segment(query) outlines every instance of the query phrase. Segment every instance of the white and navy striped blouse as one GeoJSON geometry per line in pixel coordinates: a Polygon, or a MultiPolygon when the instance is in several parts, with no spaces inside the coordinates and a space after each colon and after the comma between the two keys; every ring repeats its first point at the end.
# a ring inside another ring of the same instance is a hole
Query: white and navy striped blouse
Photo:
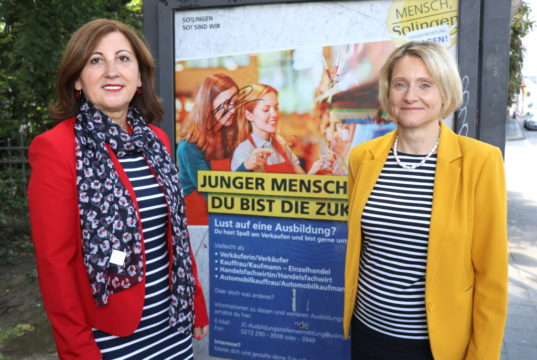
{"type": "Polygon", "coordinates": [[[169,309],[170,297],[168,265],[169,261],[166,238],[168,211],[164,196],[154,176],[143,157],[138,154],[129,154],[119,160],[132,184],[139,207],[143,231],[146,259],[146,276],[145,301],[141,321],[138,328],[131,336],[121,337],[110,335],[94,328],[93,333],[104,359],[119,359],[162,360],[167,359],[184,360],[193,358],[191,335],[184,335],[180,334],[169,326],[169,309]]]}
{"type": "MultiPolygon", "coordinates": [[[[357,298],[354,314],[362,323],[371,329],[386,335],[404,339],[417,340],[428,339],[425,303],[425,280],[429,233],[436,163],[436,155],[432,156],[422,165],[413,171],[404,170],[396,162],[391,150],[389,155],[366,204],[361,218],[362,240],[357,298]]],[[[405,164],[419,163],[424,156],[398,153],[400,160],[405,164]]]]}

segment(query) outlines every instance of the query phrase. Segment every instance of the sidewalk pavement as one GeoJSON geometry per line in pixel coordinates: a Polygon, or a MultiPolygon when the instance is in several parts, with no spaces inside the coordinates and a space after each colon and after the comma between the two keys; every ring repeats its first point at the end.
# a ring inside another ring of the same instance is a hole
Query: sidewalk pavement
{"type": "Polygon", "coordinates": [[[508,316],[502,351],[502,360],[532,360],[537,359],[537,162],[535,158],[537,154],[537,133],[524,132],[525,139],[506,142],[506,166],[508,197],[509,267],[509,299],[508,316]]]}
{"type": "Polygon", "coordinates": [[[520,140],[525,138],[524,131],[523,131],[519,121],[509,116],[508,116],[506,120],[506,139],[507,141],[512,140],[520,140]]]}

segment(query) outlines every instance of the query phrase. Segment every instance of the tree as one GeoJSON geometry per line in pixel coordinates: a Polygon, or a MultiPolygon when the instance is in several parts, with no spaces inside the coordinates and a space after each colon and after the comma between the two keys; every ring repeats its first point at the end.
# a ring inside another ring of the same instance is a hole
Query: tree
{"type": "Polygon", "coordinates": [[[525,2],[521,2],[516,13],[513,18],[511,25],[510,55],[509,66],[508,100],[509,107],[513,104],[514,96],[520,92],[522,82],[523,78],[522,73],[525,49],[521,40],[532,30],[534,23],[530,18],[531,10],[525,2]]]}
{"type": "Polygon", "coordinates": [[[121,20],[140,31],[142,26],[141,1],[121,0],[94,0],[90,1],[68,0],[3,0],[0,5],[0,100],[0,145],[8,137],[14,137],[20,131],[26,131],[29,139],[53,125],[47,113],[47,107],[52,98],[54,75],[62,54],[63,49],[71,34],[80,26],[90,20],[103,17],[121,20]]]}

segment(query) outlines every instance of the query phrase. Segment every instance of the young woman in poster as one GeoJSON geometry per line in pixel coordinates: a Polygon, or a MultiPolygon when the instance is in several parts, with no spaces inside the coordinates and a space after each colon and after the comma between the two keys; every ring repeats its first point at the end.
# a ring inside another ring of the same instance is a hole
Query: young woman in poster
{"type": "MultiPolygon", "coordinates": [[[[249,85],[244,102],[244,116],[250,125],[250,132],[245,140],[238,145],[233,154],[231,165],[232,171],[249,171],[279,173],[305,173],[300,165],[298,157],[294,154],[283,138],[276,134],[280,117],[279,110],[278,93],[276,89],[268,85],[262,84],[249,85]]],[[[330,161],[321,159],[314,162],[308,174],[315,174],[330,167],[330,161]]]]}
{"type": "Polygon", "coordinates": [[[199,170],[211,170],[230,171],[231,155],[238,144],[247,137],[248,129],[242,117],[238,117],[237,113],[241,111],[238,105],[240,95],[238,86],[232,78],[223,74],[213,74],[205,79],[196,95],[194,107],[183,128],[177,150],[177,156],[180,173],[180,178],[183,188],[185,197],[187,218],[190,225],[207,225],[207,207],[205,198],[197,190],[197,174],[199,170]]]}
{"type": "Polygon", "coordinates": [[[351,152],[349,163],[349,198],[348,235],[345,274],[344,315],[344,336],[351,337],[352,359],[399,359],[426,360],[499,359],[507,311],[507,220],[505,178],[501,151],[496,147],[455,133],[441,122],[461,103],[462,91],[457,66],[446,50],[439,44],[409,42],[395,50],[382,68],[379,83],[379,98],[381,105],[397,123],[397,130],[357,146],[351,152]]]}

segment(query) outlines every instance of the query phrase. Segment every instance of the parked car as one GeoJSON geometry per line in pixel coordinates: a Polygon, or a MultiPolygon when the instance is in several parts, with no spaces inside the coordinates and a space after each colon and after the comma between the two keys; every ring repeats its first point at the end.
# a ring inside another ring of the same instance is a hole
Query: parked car
{"type": "Polygon", "coordinates": [[[533,113],[528,112],[524,117],[524,121],[523,125],[525,129],[529,130],[533,130],[537,131],[537,120],[534,115],[533,113]]]}

